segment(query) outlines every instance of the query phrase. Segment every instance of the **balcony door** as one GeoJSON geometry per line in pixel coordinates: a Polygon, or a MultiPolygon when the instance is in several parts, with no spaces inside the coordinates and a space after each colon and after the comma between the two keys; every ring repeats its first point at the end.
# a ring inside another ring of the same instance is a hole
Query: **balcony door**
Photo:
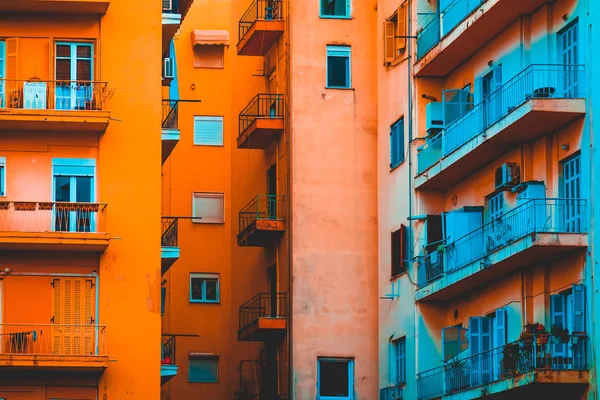
{"type": "Polygon", "coordinates": [[[565,232],[581,232],[582,228],[582,210],[580,201],[581,197],[581,157],[579,152],[577,154],[569,158],[562,163],[562,194],[563,200],[558,200],[564,202],[564,207],[562,226],[565,232]]]}
{"type": "Polygon", "coordinates": [[[484,100],[484,126],[487,128],[499,120],[502,116],[502,89],[502,66],[501,64],[494,67],[492,71],[485,75],[482,79],[482,97],[484,100]]]}
{"type": "Polygon", "coordinates": [[[267,186],[268,196],[267,200],[268,204],[268,219],[277,219],[277,186],[276,169],[276,165],[272,165],[267,172],[267,186]]]}
{"type": "Polygon", "coordinates": [[[94,160],[64,159],[54,159],[53,164],[53,201],[56,202],[53,214],[53,230],[64,232],[95,232],[95,214],[94,207],[79,203],[94,203],[95,197],[94,160]]]}
{"type": "Polygon", "coordinates": [[[55,95],[56,109],[63,110],[76,110],[93,109],[92,100],[93,89],[91,81],[93,80],[93,45],[90,43],[70,43],[60,42],[56,44],[56,57],[55,74],[56,84],[55,95]]]}
{"type": "Polygon", "coordinates": [[[565,28],[558,33],[558,50],[559,48],[558,62],[564,65],[565,69],[563,73],[563,80],[564,78],[563,88],[565,97],[578,97],[578,74],[575,66],[579,63],[578,48],[578,24],[576,20],[575,22],[565,28]]]}

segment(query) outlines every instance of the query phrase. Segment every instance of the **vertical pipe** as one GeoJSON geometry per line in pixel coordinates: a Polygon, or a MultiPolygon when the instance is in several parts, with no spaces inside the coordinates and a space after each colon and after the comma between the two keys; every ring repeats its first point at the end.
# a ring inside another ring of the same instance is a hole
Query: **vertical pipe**
{"type": "MultiPolygon", "coordinates": [[[[97,356],[99,353],[99,304],[100,282],[99,276],[100,275],[95,272],[94,272],[96,288],[95,295],[95,318],[96,328],[95,353],[97,356]]],[[[104,331],[104,335],[106,334],[104,331]]]]}

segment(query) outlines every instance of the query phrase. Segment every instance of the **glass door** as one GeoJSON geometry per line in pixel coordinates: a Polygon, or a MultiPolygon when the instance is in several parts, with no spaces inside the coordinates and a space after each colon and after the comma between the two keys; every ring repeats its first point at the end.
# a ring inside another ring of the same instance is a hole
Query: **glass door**
{"type": "Polygon", "coordinates": [[[54,215],[54,230],[65,232],[93,232],[95,229],[94,212],[92,207],[87,208],[83,205],[76,203],[91,203],[93,200],[93,178],[88,176],[67,176],[61,175],[54,177],[54,184],[55,190],[54,197],[54,201],[57,202],[54,215]]]}
{"type": "Polygon", "coordinates": [[[576,21],[575,23],[567,27],[558,34],[559,56],[559,63],[563,64],[564,71],[563,76],[564,81],[563,83],[564,97],[578,97],[578,75],[576,66],[578,63],[578,25],[576,21]]]}
{"type": "Polygon", "coordinates": [[[92,44],[86,43],[56,43],[56,88],[55,92],[56,98],[56,109],[61,110],[76,110],[93,109],[92,99],[93,89],[91,81],[93,80],[93,48],[92,44]]]}

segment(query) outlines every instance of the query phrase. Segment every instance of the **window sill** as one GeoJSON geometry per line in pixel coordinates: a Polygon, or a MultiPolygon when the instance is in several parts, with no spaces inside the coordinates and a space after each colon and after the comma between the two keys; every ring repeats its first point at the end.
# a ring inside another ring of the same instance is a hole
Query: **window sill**
{"type": "Polygon", "coordinates": [[[217,222],[204,221],[196,220],[192,219],[192,223],[194,224],[203,225],[201,224],[210,225],[224,225],[225,221],[217,222]]]}
{"type": "Polygon", "coordinates": [[[397,164],[398,165],[392,166],[390,163],[390,168],[389,172],[391,173],[392,172],[401,166],[407,161],[405,160],[404,160],[397,164]]]}
{"type": "Polygon", "coordinates": [[[220,301],[206,301],[194,300],[190,300],[190,304],[220,304],[220,301]]]}
{"type": "Polygon", "coordinates": [[[392,282],[403,276],[407,274],[408,272],[406,269],[398,274],[390,277],[390,282],[392,282]]]}
{"type": "Polygon", "coordinates": [[[354,18],[351,16],[346,16],[328,15],[320,15],[320,19],[332,19],[347,20],[351,20],[354,18]]]}
{"type": "Polygon", "coordinates": [[[355,91],[355,88],[351,87],[338,87],[326,86],[325,89],[328,90],[336,90],[351,91],[355,91]]]}

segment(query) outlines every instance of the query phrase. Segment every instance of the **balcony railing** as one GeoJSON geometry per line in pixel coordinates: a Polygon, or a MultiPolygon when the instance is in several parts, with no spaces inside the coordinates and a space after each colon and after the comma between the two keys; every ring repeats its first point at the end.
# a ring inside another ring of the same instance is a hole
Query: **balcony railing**
{"type": "Polygon", "coordinates": [[[441,13],[441,37],[443,38],[449,33],[486,0],[455,0],[444,9],[441,13]]]}
{"type": "Polygon", "coordinates": [[[97,233],[106,233],[105,220],[105,211],[108,205],[104,203],[70,202],[37,202],[15,201],[0,201],[0,231],[23,232],[75,232],[82,233],[86,232],[97,233]]]}
{"type": "Polygon", "coordinates": [[[239,310],[239,329],[241,330],[254,322],[260,318],[285,318],[286,316],[287,297],[286,293],[278,293],[274,294],[268,293],[260,293],[242,305],[239,310]]]}
{"type": "Polygon", "coordinates": [[[179,101],[175,100],[162,100],[162,129],[178,129],[178,113],[179,101]]]}
{"type": "Polygon", "coordinates": [[[440,41],[440,19],[438,13],[419,13],[417,20],[418,31],[417,32],[417,60],[420,59],[440,41]]]}
{"type": "Polygon", "coordinates": [[[239,134],[243,133],[257,118],[283,118],[284,112],[284,99],[282,94],[258,94],[241,112],[239,116],[239,134]]]}
{"type": "Polygon", "coordinates": [[[93,325],[23,324],[0,324],[0,355],[17,356],[21,355],[50,356],[54,355],[63,356],[106,356],[105,326],[93,325]]]}
{"type": "Polygon", "coordinates": [[[21,109],[38,110],[42,109],[53,110],[107,110],[107,103],[114,91],[107,89],[107,82],[80,81],[18,80],[6,79],[0,79],[0,109],[21,109]]]}
{"type": "Polygon", "coordinates": [[[247,229],[254,223],[259,220],[283,220],[285,215],[285,197],[281,195],[258,195],[245,206],[239,213],[239,225],[240,233],[245,231],[247,229]]]}
{"type": "Polygon", "coordinates": [[[251,4],[242,17],[239,22],[239,32],[238,41],[240,41],[256,20],[278,20],[282,19],[282,13],[281,0],[253,0],[251,4]]]}
{"type": "Polygon", "coordinates": [[[161,246],[164,247],[178,247],[178,218],[172,217],[162,217],[161,220],[162,227],[161,246]]]}
{"type": "Polygon", "coordinates": [[[179,1],[177,0],[162,0],[162,9],[163,13],[170,13],[179,14],[179,1]]]}
{"type": "Polygon", "coordinates": [[[394,387],[389,387],[381,389],[380,390],[380,395],[379,400],[395,400],[402,399],[402,388],[398,386],[392,386],[394,387]]]}
{"type": "Polygon", "coordinates": [[[176,336],[168,336],[162,335],[161,354],[161,365],[176,365],[176,336]]]}
{"type": "Polygon", "coordinates": [[[575,233],[579,234],[587,232],[586,210],[587,206],[586,200],[578,199],[531,199],[509,211],[497,218],[451,243],[446,244],[441,251],[436,251],[422,259],[419,269],[419,286],[425,286],[447,274],[453,273],[475,261],[479,260],[508,245],[533,233],[575,233]]]}
{"type": "Polygon", "coordinates": [[[527,339],[522,339],[488,351],[462,358],[452,360],[445,365],[417,374],[417,382],[418,400],[425,400],[439,397],[443,394],[452,394],[497,381],[516,375],[536,370],[565,371],[583,371],[589,369],[588,338],[585,334],[573,334],[564,338],[549,334],[542,339],[540,336],[527,339]]]}
{"type": "Polygon", "coordinates": [[[460,117],[448,124],[440,134],[427,140],[426,144],[418,149],[418,172],[422,173],[441,158],[448,155],[508,115],[524,103],[532,99],[550,98],[555,99],[566,99],[583,98],[585,94],[585,69],[583,65],[530,65],[460,117]]]}

